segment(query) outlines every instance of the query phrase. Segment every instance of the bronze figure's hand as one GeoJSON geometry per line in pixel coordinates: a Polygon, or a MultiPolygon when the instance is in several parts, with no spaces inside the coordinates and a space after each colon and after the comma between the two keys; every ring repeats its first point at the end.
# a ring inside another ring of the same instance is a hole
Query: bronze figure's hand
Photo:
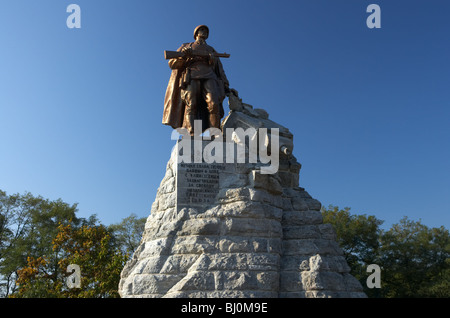
{"type": "Polygon", "coordinates": [[[182,53],[183,53],[185,57],[189,57],[192,56],[192,48],[188,47],[182,49],[182,53]]]}
{"type": "Polygon", "coordinates": [[[213,53],[209,53],[209,63],[210,65],[214,65],[216,62],[216,58],[213,53]]]}

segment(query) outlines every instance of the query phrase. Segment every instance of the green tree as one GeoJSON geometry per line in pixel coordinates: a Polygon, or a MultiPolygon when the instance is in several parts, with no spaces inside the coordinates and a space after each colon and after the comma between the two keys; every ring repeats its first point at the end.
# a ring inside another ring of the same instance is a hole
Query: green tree
{"type": "Polygon", "coordinates": [[[145,226],[146,218],[139,218],[134,214],[129,215],[131,216],[124,218],[120,223],[109,225],[108,229],[112,234],[116,242],[124,254],[125,253],[131,255],[137,248],[140,242],[143,231],[145,226]]]}
{"type": "Polygon", "coordinates": [[[117,224],[106,227],[99,223],[95,215],[86,219],[77,217],[77,204],[70,205],[60,200],[52,201],[29,193],[9,195],[0,190],[0,297],[73,297],[118,297],[117,290],[120,274],[127,258],[138,246],[145,222],[145,218],[138,218],[134,213],[117,224]],[[66,271],[68,264],[78,264],[82,270],[82,289],[69,289],[65,285],[66,271]]]}
{"type": "Polygon", "coordinates": [[[18,271],[18,280],[19,288],[17,293],[13,294],[13,297],[43,297],[100,298],[119,297],[117,288],[119,283],[121,271],[126,261],[127,257],[120,252],[114,244],[111,235],[105,226],[101,225],[92,226],[84,225],[80,227],[73,227],[72,224],[58,226],[57,234],[52,243],[52,247],[54,254],[50,257],[28,258],[27,266],[18,271]],[[81,288],[69,288],[66,283],[67,269],[72,263],[79,266],[81,270],[81,288]],[[57,259],[57,266],[51,266],[57,259]]]}
{"type": "MultiPolygon", "coordinates": [[[[7,195],[4,191],[0,191],[0,297],[6,297],[10,294],[16,291],[16,282],[18,270],[26,266],[29,257],[36,259],[44,255],[49,256],[53,253],[52,248],[52,241],[56,235],[59,224],[67,224],[71,221],[73,225],[92,224],[96,220],[95,215],[88,219],[76,218],[77,204],[70,205],[64,202],[60,199],[53,201],[45,199],[40,196],[35,197],[31,193],[7,195]]],[[[56,268],[57,264],[56,261],[48,265],[56,268]]]]}
{"type": "Polygon", "coordinates": [[[438,228],[430,228],[426,226],[419,221],[412,221],[405,217],[395,224],[381,236],[380,263],[383,272],[382,289],[383,296],[388,297],[450,297],[450,240],[449,231],[442,226],[438,228]]]}
{"type": "Polygon", "coordinates": [[[394,224],[388,231],[380,228],[383,222],[372,216],[350,214],[350,208],[340,209],[332,205],[328,209],[322,209],[324,222],[333,224],[337,235],[338,242],[344,251],[344,255],[351,269],[351,273],[360,281],[367,295],[373,297],[450,297],[450,240],[449,231],[443,227],[435,228],[430,228],[419,222],[412,221],[405,217],[398,224],[394,224]],[[378,264],[381,269],[381,289],[368,289],[365,281],[370,274],[366,272],[369,264],[378,264]]]}
{"type": "Polygon", "coordinates": [[[368,265],[379,263],[379,253],[380,243],[379,238],[382,231],[380,227],[384,222],[371,215],[352,215],[349,208],[340,209],[336,206],[331,205],[327,208],[322,208],[322,212],[324,223],[328,223],[332,224],[335,230],[338,242],[342,249],[347,262],[351,269],[351,274],[359,280],[365,289],[366,294],[372,296],[376,296],[377,290],[371,290],[366,287],[367,272],[366,271],[368,265]]]}

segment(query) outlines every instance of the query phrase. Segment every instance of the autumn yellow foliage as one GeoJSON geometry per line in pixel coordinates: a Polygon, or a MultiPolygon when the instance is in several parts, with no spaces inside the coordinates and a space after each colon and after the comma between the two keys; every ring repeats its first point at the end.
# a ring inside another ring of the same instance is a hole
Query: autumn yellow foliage
{"type": "Polygon", "coordinates": [[[27,266],[19,270],[17,282],[19,286],[18,291],[11,297],[67,297],[82,298],[119,297],[117,289],[120,278],[120,273],[126,261],[127,257],[115,246],[111,235],[103,225],[95,226],[85,226],[75,227],[70,223],[66,225],[59,225],[57,234],[52,242],[53,254],[36,258],[27,257],[27,266]],[[80,268],[81,288],[70,288],[66,281],[67,277],[73,274],[66,270],[70,264],[77,264],[80,268]]]}

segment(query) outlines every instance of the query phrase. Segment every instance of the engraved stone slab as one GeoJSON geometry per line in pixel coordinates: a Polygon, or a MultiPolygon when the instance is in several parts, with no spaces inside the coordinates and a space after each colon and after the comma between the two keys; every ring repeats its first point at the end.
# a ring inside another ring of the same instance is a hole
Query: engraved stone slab
{"type": "Polygon", "coordinates": [[[216,203],[217,196],[222,185],[229,178],[236,173],[236,164],[212,163],[203,163],[181,163],[177,164],[177,169],[176,173],[177,179],[177,212],[183,208],[194,208],[203,210],[209,206],[216,203]]]}

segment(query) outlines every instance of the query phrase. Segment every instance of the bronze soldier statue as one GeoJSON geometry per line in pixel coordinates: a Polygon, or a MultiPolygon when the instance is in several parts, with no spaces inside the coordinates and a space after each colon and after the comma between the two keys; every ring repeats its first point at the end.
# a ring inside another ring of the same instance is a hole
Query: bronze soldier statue
{"type": "Polygon", "coordinates": [[[172,70],[165,97],[163,116],[162,123],[173,128],[186,128],[192,136],[194,132],[194,120],[202,119],[202,132],[209,128],[220,128],[220,120],[224,115],[224,111],[222,103],[225,97],[230,92],[229,87],[229,83],[223,69],[222,63],[218,57],[228,57],[228,54],[218,54],[214,48],[205,43],[210,33],[208,27],[204,25],[198,25],[194,31],[194,37],[195,41],[190,43],[185,43],[175,52],[170,52],[166,51],[166,58],[169,59],[169,66],[172,70]]]}

